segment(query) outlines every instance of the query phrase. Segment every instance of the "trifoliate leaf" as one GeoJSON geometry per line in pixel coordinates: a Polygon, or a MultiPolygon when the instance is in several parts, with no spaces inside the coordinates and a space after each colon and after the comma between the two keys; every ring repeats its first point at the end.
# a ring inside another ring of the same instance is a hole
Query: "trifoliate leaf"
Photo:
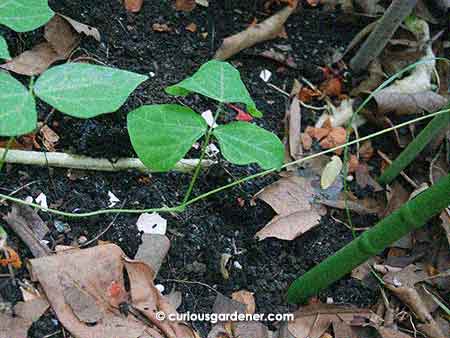
{"type": "Polygon", "coordinates": [[[24,32],[33,30],[45,24],[55,13],[48,7],[48,0],[3,0],[0,4],[0,23],[7,26],[17,32],[24,32]]]}
{"type": "Polygon", "coordinates": [[[242,103],[246,104],[248,110],[254,117],[261,117],[262,113],[257,109],[246,88],[240,77],[239,71],[227,62],[213,60],[202,65],[198,71],[193,76],[186,79],[177,84],[166,88],[168,94],[180,96],[186,96],[191,92],[195,92],[223,103],[242,103]]]}
{"type": "Polygon", "coordinates": [[[35,85],[34,90],[37,96],[60,111],[69,115],[80,118],[90,118],[102,114],[116,111],[125,102],[127,98],[136,87],[149,77],[142,75],[127,71],[107,67],[78,63],[70,63],[51,68],[39,77],[35,85]]]}
{"type": "Polygon", "coordinates": [[[37,122],[37,115],[34,98],[28,90],[18,81],[8,73],[0,71],[0,136],[16,136],[28,133],[35,129],[37,122]]]}
{"type": "Polygon", "coordinates": [[[207,125],[203,118],[189,108],[174,104],[163,104],[159,105],[143,106],[129,113],[127,119],[128,129],[133,147],[141,160],[147,167],[155,171],[167,171],[174,167],[177,162],[185,155],[192,146],[206,131],[207,125]]]}
{"type": "Polygon", "coordinates": [[[284,148],[282,143],[276,135],[262,128],[250,123],[238,121],[230,123],[226,125],[221,125],[214,129],[213,135],[218,139],[222,153],[227,160],[235,164],[242,165],[253,163],[258,163],[263,169],[275,168],[279,167],[283,164],[284,158],[284,148]]]}

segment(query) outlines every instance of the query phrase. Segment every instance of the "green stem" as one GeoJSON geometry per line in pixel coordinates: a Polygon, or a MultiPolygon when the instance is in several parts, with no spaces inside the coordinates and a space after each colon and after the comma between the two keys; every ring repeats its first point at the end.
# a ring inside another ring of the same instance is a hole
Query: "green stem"
{"type": "Polygon", "coordinates": [[[380,184],[388,184],[394,180],[399,174],[403,170],[409,165],[426,146],[434,138],[438,135],[441,130],[448,127],[450,122],[450,114],[443,114],[434,117],[422,131],[418,135],[402,152],[388,168],[383,173],[378,180],[380,184]]]}
{"type": "Polygon", "coordinates": [[[116,213],[135,214],[150,212],[173,213],[182,212],[187,206],[212,195],[250,180],[270,174],[284,168],[290,167],[326,154],[332,153],[339,149],[382,135],[397,129],[402,128],[410,124],[415,123],[427,119],[431,117],[450,112],[450,108],[430,114],[425,115],[389,128],[385,129],[336,147],[328,149],[323,151],[286,164],[279,168],[269,169],[250,176],[245,177],[221,187],[211,190],[175,207],[171,207],[140,209],[104,209],[82,213],[76,213],[64,212],[50,208],[44,208],[39,204],[27,202],[23,200],[6,195],[0,193],[0,199],[6,200],[20,204],[34,207],[43,211],[66,217],[79,218],[89,217],[104,214],[112,214],[116,213]]]}
{"type": "Polygon", "coordinates": [[[2,170],[4,165],[7,154],[11,147],[13,142],[15,139],[15,137],[10,137],[6,145],[5,152],[3,154],[2,158],[0,160],[0,171],[2,170]]]}
{"type": "Polygon", "coordinates": [[[197,179],[198,179],[200,172],[201,168],[201,164],[205,156],[210,140],[214,127],[213,127],[215,122],[216,122],[219,115],[223,110],[223,103],[219,103],[218,107],[215,113],[214,118],[212,125],[211,127],[210,125],[205,136],[205,139],[202,145],[201,153],[198,164],[197,165],[194,172],[193,176],[191,180],[187,191],[185,195],[182,203],[185,204],[189,199],[197,179]]]}
{"type": "Polygon", "coordinates": [[[378,254],[391,244],[398,240],[411,231],[420,227],[426,223],[429,219],[439,213],[450,204],[450,174],[419,195],[405,204],[399,209],[362,234],[330,257],[309,271],[292,283],[288,291],[288,301],[291,303],[301,303],[344,276],[371,257],[378,254]]]}

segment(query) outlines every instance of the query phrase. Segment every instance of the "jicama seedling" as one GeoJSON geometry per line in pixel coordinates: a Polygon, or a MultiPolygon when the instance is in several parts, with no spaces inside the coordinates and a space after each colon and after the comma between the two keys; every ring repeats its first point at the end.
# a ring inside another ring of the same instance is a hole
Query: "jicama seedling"
{"type": "MultiPolygon", "coordinates": [[[[264,169],[279,167],[283,164],[284,151],[282,143],[274,134],[251,123],[238,121],[215,127],[215,120],[209,128],[206,121],[197,113],[188,107],[174,104],[145,105],[128,114],[128,128],[133,147],[145,165],[154,171],[166,171],[171,169],[189,150],[198,139],[205,136],[204,149],[208,144],[211,136],[217,139],[224,157],[229,161],[235,164],[242,165],[253,163],[257,163],[264,169]]],[[[251,114],[256,117],[263,116],[256,107],[240,77],[239,71],[228,63],[213,60],[206,63],[192,76],[175,85],[166,88],[166,92],[172,95],[185,96],[192,92],[200,94],[219,102],[214,121],[224,110],[222,106],[226,103],[244,103],[251,114]]]]}

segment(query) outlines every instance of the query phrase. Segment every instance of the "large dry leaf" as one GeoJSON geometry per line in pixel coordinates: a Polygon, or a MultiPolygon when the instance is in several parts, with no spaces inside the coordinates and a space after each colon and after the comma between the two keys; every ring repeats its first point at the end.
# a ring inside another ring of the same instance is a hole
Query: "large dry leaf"
{"type": "Polygon", "coordinates": [[[334,323],[343,323],[352,326],[365,326],[371,324],[376,324],[380,322],[380,318],[369,310],[342,306],[324,304],[308,305],[300,309],[295,314],[295,318],[287,324],[288,330],[290,334],[297,338],[320,338],[325,331],[334,323]]]}
{"type": "Polygon", "coordinates": [[[10,312],[6,311],[0,311],[0,338],[27,338],[28,336],[27,332],[33,322],[37,320],[47,311],[49,304],[43,299],[37,299],[29,301],[17,303],[14,307],[14,310],[10,312]]]}
{"type": "Polygon", "coordinates": [[[427,329],[429,330],[431,338],[442,338],[447,337],[441,331],[431,314],[423,295],[418,290],[416,284],[421,281],[427,278],[426,273],[413,265],[410,265],[398,272],[390,272],[383,277],[385,287],[398,297],[402,302],[410,308],[418,319],[427,325],[427,329]]]}
{"type": "Polygon", "coordinates": [[[246,313],[250,314],[254,314],[256,309],[256,307],[254,295],[252,292],[245,290],[242,290],[232,293],[232,299],[246,305],[246,313]]]}
{"type": "Polygon", "coordinates": [[[79,43],[80,42],[80,38],[79,34],[75,31],[70,23],[64,18],[56,14],[45,26],[44,37],[50,44],[59,56],[63,59],[68,58],[70,54],[79,43]]]}
{"type": "Polygon", "coordinates": [[[100,39],[100,34],[95,28],[85,25],[65,16],[57,14],[46,24],[45,29],[44,36],[47,41],[34,46],[31,50],[25,51],[0,67],[16,73],[30,76],[40,74],[46,70],[52,64],[57,61],[67,59],[75,48],[79,45],[80,39],[80,32],[93,37],[99,41],[100,39]]]}
{"type": "Polygon", "coordinates": [[[293,6],[287,6],[264,21],[258,24],[250,26],[245,30],[229,37],[225,38],[221,46],[217,51],[213,59],[221,60],[225,60],[245,49],[257,44],[277,37],[284,29],[284,24],[288,18],[297,8],[298,0],[293,0],[293,6]]]}
{"type": "Polygon", "coordinates": [[[37,45],[30,50],[26,51],[14,58],[10,61],[4,64],[0,65],[1,68],[20,74],[30,76],[41,74],[43,72],[52,64],[57,61],[63,59],[54,49],[49,42],[44,42],[37,45]]]}
{"type": "Polygon", "coordinates": [[[279,214],[273,218],[264,228],[257,232],[256,237],[260,240],[271,237],[287,240],[292,240],[299,236],[318,224],[320,219],[319,213],[311,204],[313,198],[314,192],[309,180],[302,177],[293,176],[282,178],[278,181],[270,185],[255,195],[255,198],[259,198],[268,204],[279,214]]]}
{"type": "Polygon", "coordinates": [[[374,97],[377,103],[379,113],[394,112],[399,115],[428,113],[437,111],[448,104],[448,100],[444,97],[432,91],[428,91],[412,93],[393,92],[381,90],[381,91],[375,94],[374,97]]]}
{"type": "Polygon", "coordinates": [[[168,337],[175,338],[194,337],[193,332],[187,327],[178,322],[159,321],[155,319],[155,313],[160,310],[167,314],[171,310],[166,301],[153,284],[154,272],[144,263],[133,261],[126,261],[124,254],[118,246],[111,244],[80,250],[69,250],[60,254],[31,260],[31,270],[33,278],[39,281],[52,307],[61,323],[75,338],[157,338],[168,337]],[[119,312],[117,297],[121,298],[122,303],[128,298],[123,295],[125,289],[123,272],[125,267],[128,274],[131,290],[131,305],[140,311],[154,326],[150,327],[142,321],[131,315],[125,317],[119,312]],[[181,329],[183,334],[177,336],[181,329]]]}

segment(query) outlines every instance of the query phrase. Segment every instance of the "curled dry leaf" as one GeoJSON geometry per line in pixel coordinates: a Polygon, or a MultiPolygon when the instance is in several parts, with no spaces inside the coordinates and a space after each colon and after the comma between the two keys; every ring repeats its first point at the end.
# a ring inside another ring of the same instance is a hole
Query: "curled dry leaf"
{"type": "Polygon", "coordinates": [[[295,10],[299,0],[293,0],[293,6],[287,6],[264,21],[255,25],[250,26],[246,30],[226,38],[223,42],[221,46],[217,51],[213,59],[221,60],[225,60],[245,49],[261,42],[275,38],[284,30],[284,24],[288,18],[295,10]]]}
{"type": "Polygon", "coordinates": [[[314,193],[314,191],[310,181],[302,177],[290,176],[292,177],[284,177],[260,191],[255,196],[270,205],[276,211],[278,215],[273,218],[264,228],[257,232],[256,237],[260,240],[270,237],[273,237],[285,240],[292,240],[299,236],[318,224],[321,216],[311,203],[314,193]]]}
{"type": "Polygon", "coordinates": [[[148,234],[144,233],[142,236],[142,242],[138,249],[137,253],[135,257],[136,260],[142,261],[150,266],[157,275],[163,261],[167,254],[170,248],[170,242],[169,238],[165,235],[157,234],[148,234]]]}
{"type": "Polygon", "coordinates": [[[127,11],[136,13],[140,11],[142,7],[143,3],[143,0],[124,0],[124,6],[127,11]]]}
{"type": "Polygon", "coordinates": [[[52,152],[55,151],[55,146],[59,141],[59,137],[51,128],[46,125],[45,125],[40,128],[40,135],[41,133],[43,143],[47,150],[52,152]]]}
{"type": "Polygon", "coordinates": [[[144,263],[127,260],[119,247],[111,243],[87,249],[66,251],[60,254],[31,260],[31,273],[34,279],[39,281],[52,307],[61,323],[75,338],[112,338],[116,337],[129,338],[195,337],[193,331],[187,326],[178,322],[158,321],[155,317],[156,311],[163,311],[167,315],[172,312],[171,306],[155,287],[153,283],[154,272],[144,263]],[[117,299],[117,288],[125,290],[123,272],[126,267],[131,291],[131,305],[138,310],[152,323],[152,327],[132,316],[121,316],[118,310],[113,310],[117,299]],[[95,325],[90,324],[96,319],[95,325]]]}
{"type": "Polygon", "coordinates": [[[301,157],[303,153],[301,139],[301,113],[300,104],[298,98],[294,96],[289,109],[286,113],[286,120],[288,124],[288,130],[289,148],[290,154],[296,161],[301,157]]]}

